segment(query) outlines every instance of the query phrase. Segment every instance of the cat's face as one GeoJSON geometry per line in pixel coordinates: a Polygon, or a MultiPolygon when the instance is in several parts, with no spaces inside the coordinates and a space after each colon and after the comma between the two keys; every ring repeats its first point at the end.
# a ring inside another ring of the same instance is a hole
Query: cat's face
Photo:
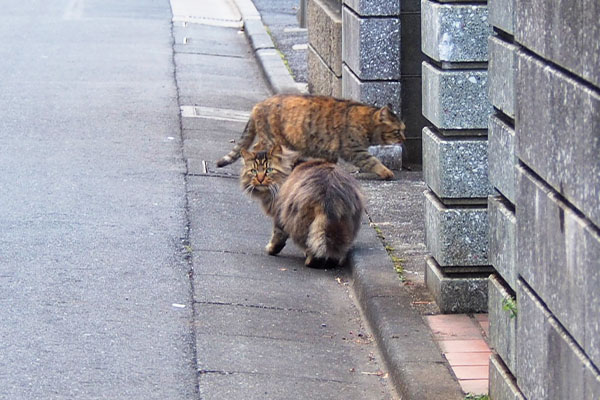
{"type": "Polygon", "coordinates": [[[271,193],[272,195],[276,194],[280,185],[290,173],[289,168],[283,160],[282,150],[281,146],[276,146],[268,151],[261,151],[255,152],[242,149],[241,153],[244,163],[240,177],[241,184],[244,191],[251,194],[271,193]]]}
{"type": "Polygon", "coordinates": [[[389,145],[403,143],[406,139],[404,134],[405,128],[405,124],[394,114],[389,106],[385,106],[376,112],[374,116],[377,128],[376,129],[376,133],[378,137],[378,144],[389,145]]]}

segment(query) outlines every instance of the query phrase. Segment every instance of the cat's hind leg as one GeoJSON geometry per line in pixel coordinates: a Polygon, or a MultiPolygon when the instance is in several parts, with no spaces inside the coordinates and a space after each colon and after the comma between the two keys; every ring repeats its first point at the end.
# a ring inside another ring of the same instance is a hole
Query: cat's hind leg
{"type": "Polygon", "coordinates": [[[361,150],[356,151],[351,153],[347,159],[345,156],[345,159],[361,169],[360,170],[373,172],[383,179],[390,179],[394,178],[394,173],[389,169],[382,164],[381,161],[372,155],[366,150],[361,150]]]}
{"type": "Polygon", "coordinates": [[[276,255],[285,247],[288,236],[289,235],[276,225],[274,225],[273,230],[272,236],[270,240],[265,249],[269,255],[276,255]]]}

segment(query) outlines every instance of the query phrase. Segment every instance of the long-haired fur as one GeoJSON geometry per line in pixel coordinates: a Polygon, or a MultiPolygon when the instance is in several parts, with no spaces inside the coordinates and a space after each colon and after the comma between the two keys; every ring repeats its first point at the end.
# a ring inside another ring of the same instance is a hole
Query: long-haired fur
{"type": "Polygon", "coordinates": [[[266,213],[273,218],[274,225],[272,238],[266,248],[269,254],[277,254],[285,245],[286,239],[290,236],[298,246],[305,250],[306,265],[314,267],[343,263],[359,230],[363,209],[363,197],[357,181],[341,167],[324,160],[310,160],[294,166],[298,156],[284,150],[279,146],[274,146],[271,150],[256,153],[243,151],[244,165],[241,176],[242,188],[248,193],[260,201],[266,213]]]}

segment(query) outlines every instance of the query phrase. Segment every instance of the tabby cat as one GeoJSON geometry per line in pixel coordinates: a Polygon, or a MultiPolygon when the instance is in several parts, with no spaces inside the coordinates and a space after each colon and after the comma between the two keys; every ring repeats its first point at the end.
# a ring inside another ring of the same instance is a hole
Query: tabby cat
{"type": "Polygon", "coordinates": [[[239,141],[229,153],[217,161],[217,166],[222,167],[232,163],[239,158],[241,149],[248,150],[258,134],[258,139],[253,151],[259,151],[278,144],[299,152],[306,157],[322,158],[335,164],[340,157],[364,170],[373,172],[385,179],[392,179],[395,175],[367,150],[369,145],[402,143],[405,139],[404,133],[405,125],[392,111],[389,105],[382,108],[378,108],[353,101],[324,96],[298,95],[276,95],[256,104],[239,141]]]}
{"type": "Polygon", "coordinates": [[[297,153],[284,149],[278,144],[268,151],[250,152],[242,148],[241,153],[244,163],[240,177],[241,186],[244,191],[260,201],[266,214],[272,217],[274,223],[272,236],[265,250],[271,255],[277,255],[283,248],[289,235],[305,253],[305,264],[310,267],[320,267],[335,266],[343,263],[350,248],[359,230],[363,207],[363,198],[357,181],[347,172],[339,166],[321,159],[314,159],[295,165],[299,158],[297,153]]]}

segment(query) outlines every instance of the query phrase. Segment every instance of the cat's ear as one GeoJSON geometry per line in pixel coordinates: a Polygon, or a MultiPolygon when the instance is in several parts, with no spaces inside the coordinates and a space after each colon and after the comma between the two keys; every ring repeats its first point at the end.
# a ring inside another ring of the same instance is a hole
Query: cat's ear
{"type": "Polygon", "coordinates": [[[392,121],[396,121],[399,119],[398,118],[394,113],[392,109],[392,105],[388,103],[387,105],[378,110],[378,114],[377,112],[379,122],[383,123],[392,121]]]}
{"type": "Polygon", "coordinates": [[[247,149],[242,148],[241,150],[240,148],[240,153],[243,159],[244,163],[246,163],[246,162],[254,157],[253,154],[246,150],[247,149]]]}
{"type": "Polygon", "coordinates": [[[269,156],[272,157],[281,156],[283,151],[282,146],[279,144],[277,144],[273,146],[269,152],[269,156]]]}

